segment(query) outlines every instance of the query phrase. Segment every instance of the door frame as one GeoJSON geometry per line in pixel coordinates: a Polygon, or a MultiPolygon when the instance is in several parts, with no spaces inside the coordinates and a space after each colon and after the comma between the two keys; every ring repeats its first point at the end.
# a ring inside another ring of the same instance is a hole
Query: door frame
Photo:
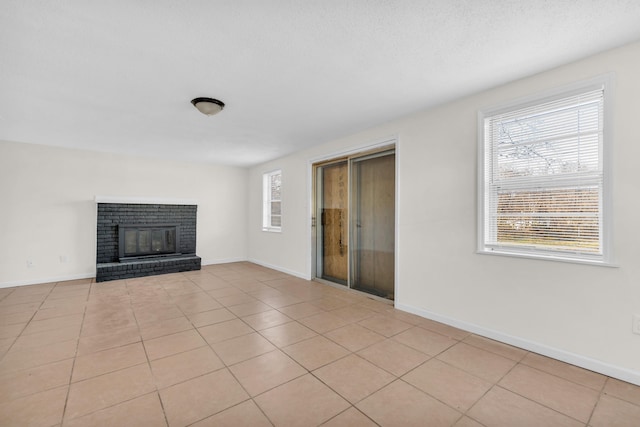
{"type": "Polygon", "coordinates": [[[343,158],[364,155],[388,149],[395,149],[395,222],[394,227],[395,231],[394,242],[394,301],[382,298],[366,293],[354,290],[339,284],[334,285],[340,288],[360,293],[369,297],[394,304],[399,303],[402,288],[399,279],[399,194],[400,185],[399,165],[400,153],[398,136],[391,136],[347,149],[328,153],[308,159],[307,164],[307,180],[308,202],[307,223],[309,232],[307,246],[310,250],[307,258],[308,266],[308,276],[310,280],[315,280],[329,284],[333,283],[317,278],[317,262],[318,258],[316,225],[318,220],[316,216],[316,187],[315,164],[326,163],[343,158]]]}

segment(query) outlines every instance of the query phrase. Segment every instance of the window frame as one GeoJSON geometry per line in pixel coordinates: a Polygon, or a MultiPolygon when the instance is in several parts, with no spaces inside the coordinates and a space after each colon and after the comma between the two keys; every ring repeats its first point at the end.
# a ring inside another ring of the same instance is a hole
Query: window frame
{"type": "Polygon", "coordinates": [[[262,219],[262,230],[269,232],[282,232],[282,171],[280,168],[263,174],[263,196],[262,219]],[[276,200],[271,198],[271,181],[272,177],[278,175],[279,175],[281,180],[280,199],[276,200]],[[272,202],[280,202],[280,206],[281,210],[279,215],[275,215],[272,213],[272,202]],[[272,218],[275,216],[280,216],[280,225],[275,227],[272,223],[272,218]]]}
{"type": "Polygon", "coordinates": [[[612,201],[611,156],[613,143],[612,134],[612,107],[613,75],[607,74],[602,76],[500,104],[492,107],[480,109],[478,112],[477,129],[478,146],[477,159],[477,246],[476,253],[534,259],[539,259],[596,265],[613,266],[612,239],[613,235],[612,218],[612,201]],[[599,199],[601,220],[600,227],[601,254],[587,254],[583,252],[557,251],[521,246],[497,247],[488,243],[486,234],[489,220],[488,209],[489,202],[485,196],[487,188],[485,169],[487,150],[491,150],[491,141],[487,141],[486,122],[494,116],[570,97],[601,88],[603,92],[603,134],[600,154],[602,166],[602,180],[599,199]]]}

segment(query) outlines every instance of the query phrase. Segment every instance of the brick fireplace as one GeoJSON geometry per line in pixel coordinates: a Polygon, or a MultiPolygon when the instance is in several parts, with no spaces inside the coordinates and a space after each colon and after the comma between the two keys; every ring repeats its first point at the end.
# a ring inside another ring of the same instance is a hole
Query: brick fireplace
{"type": "Polygon", "coordinates": [[[150,203],[126,201],[122,202],[115,202],[96,197],[97,207],[97,223],[96,278],[97,282],[186,271],[199,270],[201,266],[201,259],[195,254],[196,246],[196,232],[197,204],[179,202],[171,203],[150,203]]]}

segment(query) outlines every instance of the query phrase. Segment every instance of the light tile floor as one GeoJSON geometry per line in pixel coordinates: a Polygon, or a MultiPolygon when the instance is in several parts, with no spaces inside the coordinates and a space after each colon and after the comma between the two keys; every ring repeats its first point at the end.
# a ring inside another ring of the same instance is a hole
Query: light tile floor
{"type": "Polygon", "coordinates": [[[0,426],[339,426],[640,426],[640,387],[639,387],[393,309],[391,305],[345,290],[302,280],[246,262],[203,267],[202,271],[100,283],[84,280],[0,289],[0,426]]]}

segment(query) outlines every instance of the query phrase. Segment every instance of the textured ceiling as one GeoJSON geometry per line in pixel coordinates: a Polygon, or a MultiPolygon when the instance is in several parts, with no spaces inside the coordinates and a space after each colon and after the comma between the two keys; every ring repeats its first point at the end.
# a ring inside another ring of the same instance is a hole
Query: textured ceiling
{"type": "Polygon", "coordinates": [[[212,0],[0,0],[0,140],[33,143],[242,166],[253,165],[426,108],[575,60],[585,56],[640,39],[640,0],[212,0]],[[200,95],[218,98],[227,104],[225,110],[214,117],[203,116],[189,102],[200,95]]]}

